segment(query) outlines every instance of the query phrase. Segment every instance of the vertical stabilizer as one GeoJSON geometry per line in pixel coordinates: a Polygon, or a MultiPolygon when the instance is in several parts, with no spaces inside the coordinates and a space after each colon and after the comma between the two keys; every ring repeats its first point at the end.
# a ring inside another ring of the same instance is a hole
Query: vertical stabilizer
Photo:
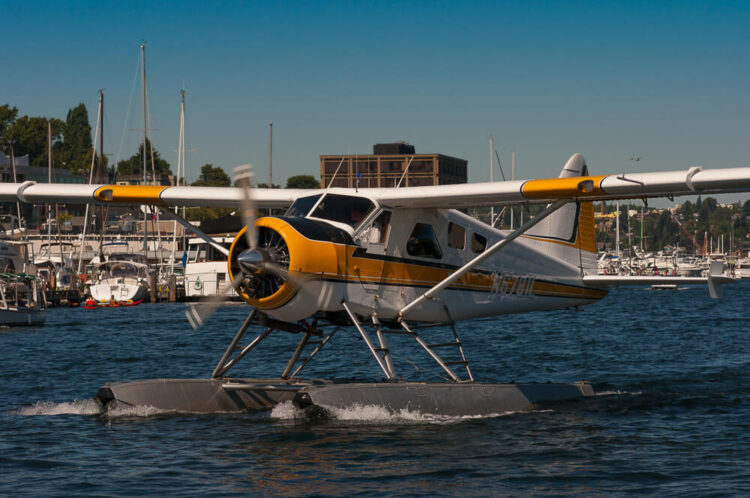
{"type": "MultiPolygon", "coordinates": [[[[596,274],[596,234],[594,218],[594,208],[592,202],[581,202],[568,204],[548,217],[527,233],[528,237],[549,242],[549,253],[554,256],[580,267],[584,274],[596,274]]],[[[569,159],[560,173],[559,178],[566,178],[589,175],[588,169],[582,154],[576,153],[569,159]]]]}

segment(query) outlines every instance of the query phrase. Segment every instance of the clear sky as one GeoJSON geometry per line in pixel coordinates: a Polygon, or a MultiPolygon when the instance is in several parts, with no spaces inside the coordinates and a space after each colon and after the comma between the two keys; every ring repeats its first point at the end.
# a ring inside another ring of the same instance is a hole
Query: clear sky
{"type": "Polygon", "coordinates": [[[235,165],[252,162],[260,181],[267,181],[268,123],[274,122],[274,183],[296,174],[319,175],[319,154],[371,153],[373,143],[406,140],[419,152],[447,154],[469,160],[469,181],[489,180],[488,136],[493,135],[507,173],[512,149],[517,152],[517,178],[556,176],[570,154],[583,152],[592,174],[705,167],[750,166],[750,2],[500,2],[496,1],[310,2],[40,2],[5,0],[2,4],[0,103],[15,105],[22,114],[64,118],[69,108],[85,102],[93,127],[99,88],[105,91],[105,153],[121,159],[134,154],[138,143],[138,88],[132,97],[141,41],[147,41],[147,71],[154,144],[175,169],[179,114],[179,89],[187,87],[188,180],[196,179],[201,165],[210,162],[230,172],[235,165]]]}

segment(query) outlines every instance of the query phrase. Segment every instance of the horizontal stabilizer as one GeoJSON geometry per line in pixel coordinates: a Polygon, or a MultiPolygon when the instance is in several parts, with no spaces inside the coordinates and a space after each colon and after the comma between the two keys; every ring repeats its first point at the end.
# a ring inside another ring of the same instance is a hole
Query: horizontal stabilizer
{"type": "MultiPolygon", "coordinates": [[[[607,275],[590,275],[582,277],[584,284],[599,287],[628,286],[657,285],[680,285],[697,284],[708,285],[711,298],[716,299],[722,297],[721,286],[725,284],[736,283],[736,279],[721,274],[723,267],[721,263],[718,263],[719,268],[718,273],[712,274],[710,271],[708,277],[691,277],[669,276],[629,276],[607,275]]],[[[714,263],[711,270],[715,272],[714,263]]]]}

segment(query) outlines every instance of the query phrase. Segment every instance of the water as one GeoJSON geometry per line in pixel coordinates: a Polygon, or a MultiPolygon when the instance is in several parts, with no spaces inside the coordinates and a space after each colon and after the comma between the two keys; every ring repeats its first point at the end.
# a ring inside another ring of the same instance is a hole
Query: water
{"type": "MultiPolygon", "coordinates": [[[[161,377],[208,377],[247,310],[242,305],[224,307],[203,330],[190,331],[181,306],[164,304],[99,310],[52,309],[45,327],[0,330],[0,494],[8,496],[135,495],[399,495],[580,494],[733,495],[750,493],[750,281],[727,287],[724,301],[710,301],[705,288],[657,292],[641,289],[620,289],[585,310],[536,313],[462,323],[459,328],[476,378],[488,381],[559,381],[590,380],[600,395],[593,399],[487,418],[442,418],[407,412],[394,415],[370,406],[336,412],[333,418],[310,420],[290,405],[282,405],[270,412],[210,415],[168,414],[146,408],[103,414],[91,396],[107,381],[161,377]]],[[[353,330],[339,333],[306,375],[378,378],[377,366],[353,330]]],[[[269,339],[239,367],[236,376],[279,375],[292,349],[292,337],[283,333],[269,339]]],[[[435,380],[439,371],[406,338],[391,345],[402,353],[396,371],[415,380],[435,380]]]]}

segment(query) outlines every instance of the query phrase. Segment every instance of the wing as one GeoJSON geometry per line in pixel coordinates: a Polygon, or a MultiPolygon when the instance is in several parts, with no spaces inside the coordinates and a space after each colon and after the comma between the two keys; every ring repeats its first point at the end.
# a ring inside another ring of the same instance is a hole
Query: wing
{"type": "MultiPolygon", "coordinates": [[[[594,176],[571,176],[560,178],[415,187],[368,189],[331,189],[326,191],[371,197],[385,207],[458,208],[486,205],[535,203],[547,203],[562,199],[578,201],[595,200],[608,200],[742,192],[750,191],[750,168],[738,168],[703,170],[699,166],[688,169],[676,171],[594,176]]],[[[242,189],[229,187],[178,187],[156,186],[42,184],[27,182],[0,184],[0,201],[20,201],[24,202],[152,204],[166,206],[241,207],[242,189]]],[[[258,208],[282,208],[290,205],[299,197],[324,192],[322,190],[276,189],[254,189],[253,196],[258,208]]],[[[568,163],[584,160],[576,153],[568,163]]]]}
{"type": "Polygon", "coordinates": [[[730,193],[750,191],[750,168],[738,168],[705,170],[695,167],[687,170],[664,172],[641,173],[595,176],[588,176],[503,182],[494,182],[391,189],[360,189],[361,193],[371,196],[384,206],[395,207],[456,208],[496,204],[549,203],[563,198],[578,201],[609,200],[730,193]]]}
{"type": "MultiPolygon", "coordinates": [[[[159,186],[55,184],[41,184],[29,181],[24,183],[0,183],[0,201],[18,201],[32,203],[45,203],[49,202],[75,204],[108,203],[131,204],[145,204],[165,206],[208,207],[240,207],[243,194],[242,189],[230,187],[181,187],[159,186]]],[[[253,198],[257,208],[282,208],[291,205],[295,199],[318,192],[314,190],[290,189],[254,189],[253,198]]]]}

